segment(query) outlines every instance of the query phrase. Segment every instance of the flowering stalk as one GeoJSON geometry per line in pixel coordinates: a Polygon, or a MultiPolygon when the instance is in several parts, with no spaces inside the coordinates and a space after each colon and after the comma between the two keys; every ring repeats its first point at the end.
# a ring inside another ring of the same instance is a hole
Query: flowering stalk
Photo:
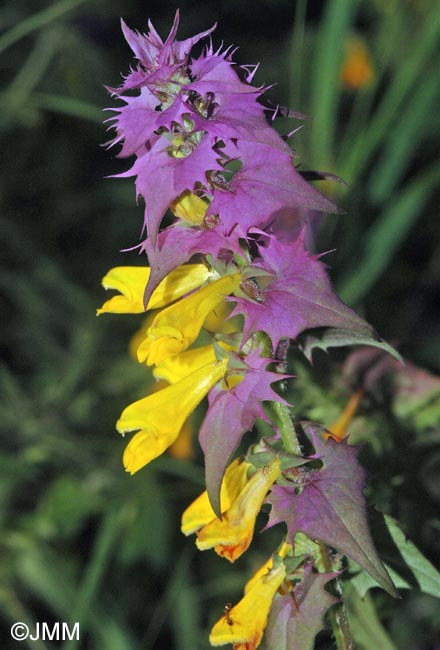
{"type": "Polygon", "coordinates": [[[309,648],[323,624],[324,613],[335,601],[323,588],[337,573],[324,573],[313,553],[296,552],[298,535],[330,546],[354,559],[390,593],[395,589],[376,552],[367,527],[363,494],[364,473],[357,463],[357,448],[347,444],[342,430],[351,415],[340,421],[333,434],[311,423],[303,428],[315,453],[305,456],[296,436],[287,400],[272,385],[289,379],[279,358],[279,349],[313,328],[325,329],[328,346],[349,338],[384,347],[370,326],[335,295],[322,261],[306,249],[308,217],[312,211],[338,212],[336,206],[309,183],[293,164],[294,155],[287,142],[273,127],[274,120],[290,113],[265,101],[265,88],[251,85],[257,67],[235,65],[231,49],[214,49],[211,40],[197,58],[189,58],[193,46],[210,35],[214,28],[183,41],[176,41],[179,13],[165,42],[149,22],[149,34],[134,32],[122,22],[123,33],[138,62],[118,87],[108,89],[119,102],[108,122],[117,133],[108,146],[120,145],[119,157],[136,157],[131,168],[118,176],[135,178],[136,194],[145,200],[143,239],[137,248],[148,256],[149,267],[117,267],[104,276],[103,286],[118,291],[97,313],[148,313],[136,340],[136,359],[166,386],[126,407],[116,424],[119,433],[135,432],[122,457],[127,472],[135,473],[175,443],[190,414],[207,395],[209,405],[198,436],[205,456],[207,490],[183,513],[182,532],[196,535],[199,550],[213,549],[233,563],[251,544],[257,515],[264,501],[272,506],[267,528],[283,520],[287,526],[287,539],[245,591],[245,597],[214,626],[210,638],[212,645],[233,644],[235,650],[257,648],[267,627],[267,648],[291,647],[288,640],[295,637],[298,648],[309,648]],[[244,433],[252,429],[258,417],[267,422],[273,432],[248,449],[245,459],[233,459],[244,433]],[[171,215],[166,226],[162,221],[168,209],[171,215]]]}

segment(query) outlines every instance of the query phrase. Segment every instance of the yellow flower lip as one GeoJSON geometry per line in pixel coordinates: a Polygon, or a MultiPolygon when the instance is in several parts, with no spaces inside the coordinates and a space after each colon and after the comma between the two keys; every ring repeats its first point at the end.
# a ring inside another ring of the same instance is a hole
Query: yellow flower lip
{"type": "Polygon", "coordinates": [[[186,350],[197,338],[208,314],[224,301],[225,297],[232,293],[238,287],[241,277],[240,273],[235,273],[220,278],[169,306],[157,314],[151,326],[147,331],[147,335],[140,345],[137,354],[139,362],[144,362],[148,365],[158,365],[168,358],[186,350]]]}
{"type": "Polygon", "coordinates": [[[137,351],[137,357],[140,362],[147,360],[147,365],[158,365],[169,357],[179,354],[185,345],[183,336],[180,330],[174,327],[165,325],[161,327],[151,327],[147,329],[147,338],[149,352],[148,357],[144,357],[144,351],[146,347],[145,339],[140,345],[137,351]]]}
{"type": "Polygon", "coordinates": [[[177,438],[187,418],[214,385],[224,376],[227,366],[227,359],[220,361],[215,361],[199,368],[179,381],[128,406],[122,413],[116,424],[117,430],[122,434],[133,431],[137,431],[125,449],[123,461],[126,470],[132,474],[136,472],[155,458],[162,454],[177,438]]]}
{"type": "Polygon", "coordinates": [[[203,366],[217,361],[214,344],[208,345],[188,350],[178,355],[169,357],[155,367],[152,374],[157,378],[164,379],[171,384],[182,379],[192,372],[203,366]]]}
{"type": "MultiPolygon", "coordinates": [[[[113,289],[119,291],[120,295],[114,296],[104,303],[101,308],[97,310],[97,315],[104,313],[143,313],[145,309],[143,300],[145,288],[150,276],[150,267],[119,266],[113,268],[103,277],[102,284],[105,289],[113,289]]],[[[204,284],[213,274],[204,264],[188,264],[176,268],[160,283],[153,293],[148,304],[147,309],[155,309],[163,307],[173,302],[184,295],[204,284]]]]}
{"type": "Polygon", "coordinates": [[[281,474],[281,466],[280,461],[276,456],[269,465],[258,469],[246,483],[230,506],[222,515],[222,519],[215,518],[196,532],[197,536],[196,544],[200,551],[213,548],[217,554],[227,559],[232,563],[246,551],[252,540],[256,519],[267,493],[273,484],[281,474]]]}
{"type": "MultiPolygon", "coordinates": [[[[247,480],[247,472],[252,466],[251,464],[238,458],[233,461],[228,467],[222,482],[220,500],[224,511],[227,511],[238,496],[246,484],[247,480]]],[[[183,534],[187,536],[195,532],[217,518],[210,503],[207,491],[204,491],[185,511],[182,516],[182,524],[181,529],[183,534]]]]}
{"type": "Polygon", "coordinates": [[[212,646],[219,646],[227,644],[234,644],[234,650],[254,650],[260,645],[264,630],[267,624],[269,614],[273,599],[277,591],[285,579],[286,571],[284,564],[280,563],[276,568],[271,568],[257,578],[238,604],[227,611],[223,617],[215,624],[211,631],[209,639],[212,646]]]}
{"type": "MultiPolygon", "coordinates": [[[[274,554],[257,570],[257,571],[248,581],[245,586],[244,590],[244,594],[248,593],[259,580],[263,576],[267,574],[273,567],[274,554]]],[[[276,552],[276,555],[280,558],[285,558],[287,554],[292,554],[293,549],[290,543],[283,541],[280,546],[276,552]]]]}

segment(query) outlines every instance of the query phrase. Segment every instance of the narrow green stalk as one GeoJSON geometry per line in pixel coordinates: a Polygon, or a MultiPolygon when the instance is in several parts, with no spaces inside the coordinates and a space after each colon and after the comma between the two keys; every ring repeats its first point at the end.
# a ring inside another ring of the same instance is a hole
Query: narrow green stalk
{"type": "Polygon", "coordinates": [[[313,128],[310,132],[310,150],[313,154],[312,164],[323,166],[332,166],[338,107],[341,96],[337,82],[344,54],[344,43],[354,21],[360,2],[356,0],[331,0],[325,4],[325,9],[319,32],[318,41],[315,48],[313,69],[312,73],[311,114],[314,120],[313,128]]]}
{"type": "MultiPolygon", "coordinates": [[[[340,580],[336,577],[334,590],[337,597],[341,600],[329,609],[328,613],[336,643],[337,650],[356,650],[349,626],[347,614],[342,596],[342,589],[340,580]]],[[[325,544],[319,544],[322,564],[326,572],[333,572],[335,568],[328,548],[325,544]]]]}
{"type": "Polygon", "coordinates": [[[307,0],[298,0],[295,5],[295,15],[291,54],[291,66],[292,72],[290,81],[289,98],[289,105],[297,107],[300,110],[302,95],[303,69],[304,65],[304,45],[306,20],[307,0]]]}
{"type": "Polygon", "coordinates": [[[27,35],[62,16],[65,13],[73,9],[87,0],[61,0],[58,4],[52,5],[41,11],[30,16],[19,23],[5,33],[0,38],[0,53],[19,40],[27,35]]]}
{"type": "Polygon", "coordinates": [[[403,103],[410,93],[417,92],[416,85],[426,69],[427,63],[433,55],[438,41],[439,32],[440,4],[435,12],[428,14],[425,22],[420,31],[416,36],[412,45],[408,50],[409,54],[404,60],[404,64],[397,69],[393,80],[371,118],[368,124],[368,128],[359,137],[359,146],[351,150],[338,172],[353,185],[360,178],[386,135],[403,103]]]}
{"type": "MultiPolygon", "coordinates": [[[[81,631],[84,632],[90,615],[92,610],[92,605],[96,598],[105,571],[109,563],[113,547],[121,529],[121,512],[112,513],[107,514],[104,518],[101,525],[89,564],[87,566],[84,573],[84,578],[79,588],[77,599],[77,604],[72,613],[71,618],[72,622],[79,622],[81,631]]],[[[75,638],[67,641],[62,647],[62,650],[76,650],[80,641],[75,638]]]]}
{"type": "MultiPolygon", "coordinates": [[[[269,409],[275,424],[278,428],[286,451],[293,454],[300,456],[302,455],[301,449],[294,426],[289,408],[286,404],[274,401],[269,403],[269,409]]],[[[268,359],[273,358],[272,344],[268,335],[264,332],[258,332],[255,336],[255,340],[261,351],[262,356],[266,356],[268,359]]]]}
{"type": "Polygon", "coordinates": [[[98,124],[102,122],[103,118],[102,111],[94,105],[79,99],[72,97],[65,96],[41,92],[34,92],[31,97],[31,101],[37,108],[74,117],[80,119],[90,121],[98,124]]]}
{"type": "Polygon", "coordinates": [[[193,555],[193,551],[186,548],[174,564],[172,575],[165,592],[150,617],[150,621],[143,639],[142,640],[142,647],[148,650],[155,648],[158,637],[172,610],[177,600],[178,596],[189,581],[188,574],[190,568],[193,555]]]}
{"type": "Polygon", "coordinates": [[[383,273],[388,263],[419,216],[425,203],[430,197],[440,178],[440,166],[434,164],[414,178],[398,195],[393,195],[384,207],[376,222],[371,226],[365,238],[363,259],[357,264],[356,273],[352,270],[343,277],[338,284],[338,292],[342,299],[352,305],[359,303],[383,273]]]}
{"type": "MultiPolygon", "coordinates": [[[[390,12],[379,22],[379,31],[375,38],[377,42],[383,44],[379,52],[374,52],[374,60],[376,64],[375,74],[369,87],[357,92],[354,101],[353,107],[341,141],[338,148],[338,162],[337,169],[340,170],[353,147],[353,144],[365,130],[375,101],[377,89],[388,71],[392,55],[397,46],[397,40],[400,33],[398,27],[396,30],[396,12],[390,12]],[[380,60],[377,59],[380,53],[380,60]]],[[[359,139],[363,140],[362,135],[359,139]]]]}
{"type": "Polygon", "coordinates": [[[14,79],[6,90],[2,98],[4,105],[9,111],[14,112],[24,105],[28,97],[43,77],[44,76],[62,41],[62,33],[59,29],[51,28],[40,33],[39,37],[36,41],[35,45],[14,79]]]}
{"type": "Polygon", "coordinates": [[[271,412],[274,417],[276,426],[278,427],[284,446],[287,452],[300,456],[302,455],[300,446],[289,409],[289,407],[282,403],[278,402],[271,402],[270,405],[271,412]]]}

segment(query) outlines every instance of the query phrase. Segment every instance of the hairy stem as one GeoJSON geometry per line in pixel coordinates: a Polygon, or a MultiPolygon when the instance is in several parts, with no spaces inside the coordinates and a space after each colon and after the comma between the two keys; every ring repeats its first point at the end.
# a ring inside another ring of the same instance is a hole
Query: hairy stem
{"type": "MultiPolygon", "coordinates": [[[[329,609],[328,613],[336,643],[337,650],[357,650],[352,638],[345,606],[342,596],[342,589],[340,579],[336,578],[334,584],[334,593],[341,600],[329,609]]],[[[335,568],[328,548],[325,544],[320,544],[320,553],[323,566],[326,572],[333,572],[335,568]]]]}
{"type": "MultiPolygon", "coordinates": [[[[289,453],[301,456],[302,454],[301,449],[295,429],[289,407],[285,404],[279,402],[271,401],[269,408],[275,424],[277,426],[281,436],[285,450],[289,453]]],[[[266,355],[268,359],[272,357],[272,345],[269,336],[263,332],[258,332],[255,337],[256,342],[260,347],[262,355],[266,355]]],[[[284,351],[283,356],[287,356],[287,347],[284,351]]]]}
{"type": "Polygon", "coordinates": [[[289,409],[289,407],[279,402],[270,402],[271,412],[274,417],[275,423],[278,428],[285,448],[287,452],[300,456],[302,455],[300,446],[289,409]]]}

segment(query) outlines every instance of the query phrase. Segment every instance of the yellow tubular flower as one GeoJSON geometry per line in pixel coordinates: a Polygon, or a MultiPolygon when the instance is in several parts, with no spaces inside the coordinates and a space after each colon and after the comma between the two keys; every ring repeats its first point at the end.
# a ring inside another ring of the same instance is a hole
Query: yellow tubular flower
{"type": "Polygon", "coordinates": [[[149,462],[163,453],[177,438],[186,419],[212,387],[224,376],[227,366],[227,360],[212,362],[179,381],[130,405],[124,410],[116,424],[117,430],[122,434],[132,431],[138,430],[124,451],[123,462],[126,470],[132,474],[136,472],[149,462]]]}
{"type": "MultiPolygon", "coordinates": [[[[224,353],[216,354],[216,347],[212,344],[188,350],[182,353],[166,359],[160,364],[153,369],[153,375],[159,379],[164,379],[171,384],[179,381],[199,368],[215,361],[221,358],[227,358],[224,353]]],[[[229,352],[233,348],[225,343],[219,341],[216,346],[225,352],[229,352]]]]}
{"type": "MultiPolygon", "coordinates": [[[[238,458],[230,464],[225,473],[222,483],[220,497],[220,501],[224,511],[228,510],[245,486],[247,482],[247,472],[252,464],[245,462],[238,458]]],[[[181,530],[187,536],[195,532],[217,518],[211,506],[207,491],[204,491],[185,511],[182,516],[182,523],[181,530]]]]}
{"type": "Polygon", "coordinates": [[[138,349],[138,362],[145,362],[149,365],[158,365],[168,358],[186,350],[196,339],[202,327],[206,316],[230,294],[238,287],[241,277],[240,273],[225,276],[211,283],[161,311],[155,318],[151,326],[147,330],[147,336],[138,349]]]}
{"type": "Polygon", "coordinates": [[[171,384],[175,383],[201,367],[216,361],[216,356],[214,347],[211,343],[210,345],[198,347],[166,359],[160,364],[153,369],[153,375],[157,378],[164,379],[171,384]]]}
{"type": "Polygon", "coordinates": [[[256,580],[239,603],[225,614],[212,628],[209,639],[212,646],[219,646],[232,643],[234,650],[255,650],[260,644],[267,621],[274,596],[284,580],[286,573],[285,566],[281,563],[278,567],[270,569],[256,580]]]}
{"type": "MultiPolygon", "coordinates": [[[[263,576],[269,572],[273,567],[273,554],[250,579],[246,584],[244,590],[244,594],[247,594],[261,578],[263,576]]],[[[292,545],[287,542],[283,542],[279,548],[276,553],[279,557],[284,558],[288,555],[294,554],[293,553],[292,545]]]]}
{"type": "Polygon", "coordinates": [[[246,484],[232,504],[230,508],[226,510],[221,519],[216,518],[197,532],[196,546],[201,550],[214,549],[216,553],[227,559],[232,563],[246,551],[251,542],[257,516],[268,491],[280,475],[281,471],[279,458],[274,458],[270,465],[258,469],[246,484]]]}
{"type": "MultiPolygon", "coordinates": [[[[97,310],[97,315],[104,313],[141,313],[145,311],[143,301],[144,293],[150,274],[150,267],[136,267],[122,266],[111,269],[101,281],[105,289],[115,289],[122,294],[113,297],[104,303],[102,307],[97,310]]],[[[156,309],[169,304],[205,283],[212,273],[204,264],[188,264],[176,268],[160,283],[153,293],[148,304],[148,309],[156,309]]]]}

